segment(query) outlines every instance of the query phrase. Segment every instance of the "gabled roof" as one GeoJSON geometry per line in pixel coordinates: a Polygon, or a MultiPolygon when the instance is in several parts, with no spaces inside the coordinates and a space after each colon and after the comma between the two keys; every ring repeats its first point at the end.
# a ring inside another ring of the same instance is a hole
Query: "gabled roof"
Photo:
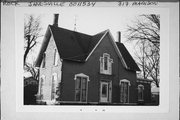
{"type": "MultiPolygon", "coordinates": [[[[104,36],[108,33],[110,33],[109,30],[106,30],[95,35],[88,35],[86,34],[73,31],[58,27],[50,25],[49,25],[44,38],[39,54],[37,58],[35,66],[38,67],[40,66],[42,59],[43,53],[45,52],[51,36],[52,35],[54,39],[56,45],[61,59],[74,61],[79,62],[86,62],[96,48],[102,40],[104,36]]],[[[123,61],[126,66],[127,69],[132,69],[130,70],[138,71],[140,70],[137,65],[134,61],[132,57],[129,53],[125,47],[122,43],[115,43],[112,39],[113,43],[113,44],[117,52],[123,61]]]]}
{"type": "Polygon", "coordinates": [[[82,33],[77,32],[54,26],[50,25],[49,25],[47,30],[38,56],[35,65],[37,67],[39,67],[41,63],[43,54],[45,52],[50,39],[49,39],[51,35],[52,35],[56,44],[58,51],[60,55],[61,59],[69,60],[79,62],[85,62],[85,61],[87,57],[94,47],[105,33],[105,31],[97,34],[93,36],[82,33]]]}
{"type": "Polygon", "coordinates": [[[66,59],[70,60],[83,62],[85,59],[89,51],[89,48],[88,48],[91,42],[92,36],[81,33],[76,32],[61,28],[53,26],[49,25],[51,26],[49,26],[53,36],[58,49],[58,51],[62,59],[66,59]]]}
{"type": "Polygon", "coordinates": [[[116,44],[122,56],[124,61],[125,61],[126,64],[128,69],[136,71],[140,71],[139,67],[137,65],[132,57],[124,45],[124,44],[117,42],[116,43],[116,44]]]}

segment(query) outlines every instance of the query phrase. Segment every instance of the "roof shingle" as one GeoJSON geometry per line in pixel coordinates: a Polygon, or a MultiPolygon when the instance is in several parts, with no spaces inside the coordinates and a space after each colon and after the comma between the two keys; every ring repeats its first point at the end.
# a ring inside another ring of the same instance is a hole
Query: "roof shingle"
{"type": "Polygon", "coordinates": [[[132,57],[126,48],[123,43],[116,42],[116,44],[118,47],[119,51],[120,51],[123,58],[128,68],[128,69],[136,71],[140,71],[139,67],[137,65],[132,57]]]}

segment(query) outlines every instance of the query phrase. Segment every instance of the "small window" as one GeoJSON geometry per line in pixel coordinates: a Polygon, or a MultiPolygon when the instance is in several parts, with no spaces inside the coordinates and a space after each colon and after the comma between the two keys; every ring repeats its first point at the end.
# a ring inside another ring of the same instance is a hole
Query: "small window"
{"type": "Polygon", "coordinates": [[[113,59],[111,59],[109,54],[105,53],[104,52],[103,57],[100,57],[100,73],[104,74],[108,74],[111,75],[112,73],[112,67],[113,59]]]}
{"type": "Polygon", "coordinates": [[[143,85],[138,85],[138,101],[143,101],[144,99],[143,95],[144,87],[143,85]]]}
{"type": "Polygon", "coordinates": [[[52,86],[51,99],[52,100],[56,99],[56,95],[57,85],[57,74],[55,72],[52,76],[52,86]]]}
{"type": "Polygon", "coordinates": [[[57,49],[54,49],[54,64],[53,62],[54,66],[56,66],[58,65],[58,53],[57,49]]]}
{"type": "Polygon", "coordinates": [[[46,62],[46,53],[43,54],[43,55],[42,68],[45,68],[46,62]]]}

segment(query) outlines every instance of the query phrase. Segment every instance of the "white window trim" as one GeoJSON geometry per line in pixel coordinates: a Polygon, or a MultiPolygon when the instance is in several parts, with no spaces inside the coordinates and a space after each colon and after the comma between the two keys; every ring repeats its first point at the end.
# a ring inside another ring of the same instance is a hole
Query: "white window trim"
{"type": "MultiPolygon", "coordinates": [[[[124,82],[128,83],[128,102],[126,103],[129,103],[129,90],[130,92],[129,86],[131,86],[130,81],[126,79],[122,79],[122,81],[121,79],[119,84],[121,87],[121,83],[124,82]]],[[[121,91],[120,92],[121,94],[121,91]]],[[[120,97],[121,97],[121,96],[120,95],[120,97]]],[[[121,101],[121,98],[120,99],[121,101]]]]}
{"type": "Polygon", "coordinates": [[[100,61],[100,73],[102,73],[102,74],[108,74],[108,75],[112,75],[112,63],[113,63],[113,59],[110,58],[110,54],[107,53],[103,53],[103,57],[100,57],[99,61],[100,61]],[[104,58],[107,56],[107,61],[108,63],[107,63],[107,70],[104,69],[104,58]],[[109,65],[111,65],[111,71],[109,70],[109,65]],[[101,66],[101,59],[102,59],[102,66],[101,66]],[[102,67],[102,71],[101,71],[101,67],[102,67]],[[102,58],[103,58],[103,59],[102,58]]]}
{"type": "Polygon", "coordinates": [[[144,101],[144,85],[140,84],[138,86],[138,101],[144,101]],[[141,86],[143,89],[142,94],[143,98],[141,99],[139,99],[139,92],[141,86]]]}
{"type": "Polygon", "coordinates": [[[80,74],[75,74],[74,80],[76,80],[78,76],[79,77],[83,77],[87,78],[87,81],[90,81],[89,78],[90,77],[82,73],[78,73],[80,74]]]}
{"type": "MultiPolygon", "coordinates": [[[[86,101],[85,102],[87,102],[87,98],[88,98],[88,83],[90,80],[89,80],[89,76],[85,75],[84,73],[75,74],[74,80],[77,80],[77,77],[83,77],[83,78],[87,78],[87,85],[86,86],[87,88],[86,88],[87,90],[86,90],[86,101]]],[[[78,101],[78,102],[82,102],[82,101],[78,101]]],[[[75,99],[76,99],[76,96],[75,96],[75,99]]],[[[75,87],[76,87],[76,86],[75,87]]],[[[75,94],[76,95],[76,94],[75,94]]],[[[81,97],[81,96],[80,96],[81,97]]]]}
{"type": "Polygon", "coordinates": [[[130,81],[126,79],[122,79],[124,80],[120,80],[120,84],[119,82],[120,86],[122,82],[127,82],[129,86],[131,86],[130,81]]]}

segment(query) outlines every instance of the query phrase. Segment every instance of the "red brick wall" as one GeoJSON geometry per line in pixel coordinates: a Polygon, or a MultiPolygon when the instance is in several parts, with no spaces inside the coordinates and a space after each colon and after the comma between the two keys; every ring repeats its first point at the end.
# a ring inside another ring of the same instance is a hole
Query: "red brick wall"
{"type": "Polygon", "coordinates": [[[130,89],[129,102],[132,103],[138,102],[137,101],[136,76],[136,72],[132,71],[129,71],[124,68],[114,48],[113,47],[111,42],[109,36],[105,36],[104,40],[100,43],[98,47],[91,56],[86,63],[80,63],[78,64],[74,62],[70,61],[63,61],[62,84],[61,89],[62,87],[62,100],[65,101],[74,101],[75,99],[75,82],[74,78],[75,74],[83,73],[84,74],[88,75],[90,80],[88,83],[88,102],[99,102],[100,86],[100,80],[104,79],[107,80],[111,80],[112,82],[112,102],[115,103],[119,103],[120,101],[120,92],[119,81],[123,79],[125,79],[129,80],[131,84],[130,89]],[[112,71],[113,75],[110,76],[106,75],[102,75],[99,73],[100,69],[99,60],[101,55],[102,57],[104,53],[108,53],[113,60],[113,64],[112,71]]]}

